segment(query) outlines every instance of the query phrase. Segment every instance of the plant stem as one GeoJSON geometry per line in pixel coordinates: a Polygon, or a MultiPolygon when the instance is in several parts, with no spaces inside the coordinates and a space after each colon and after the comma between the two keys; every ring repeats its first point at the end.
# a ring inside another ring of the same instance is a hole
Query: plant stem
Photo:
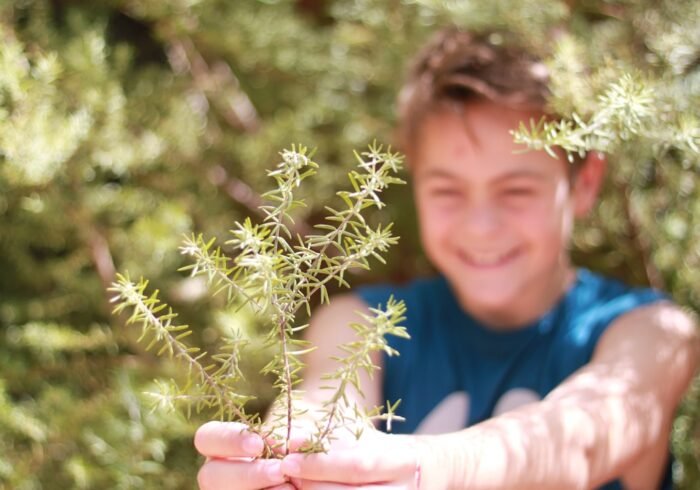
{"type": "Polygon", "coordinates": [[[293,386],[288,354],[288,350],[286,328],[286,323],[283,316],[281,318],[278,325],[280,337],[282,353],[284,377],[284,382],[286,386],[286,420],[287,418],[286,436],[284,446],[284,453],[285,455],[289,454],[289,448],[291,437],[293,412],[292,407],[292,392],[293,386]]]}

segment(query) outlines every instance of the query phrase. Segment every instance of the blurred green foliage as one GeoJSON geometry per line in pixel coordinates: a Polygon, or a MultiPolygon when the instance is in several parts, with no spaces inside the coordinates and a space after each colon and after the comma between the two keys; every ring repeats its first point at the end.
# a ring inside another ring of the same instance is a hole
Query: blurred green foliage
{"type": "MultiPolygon", "coordinates": [[[[590,117],[599,107],[598,96],[627,73],[656,90],[663,87],[663,103],[653,107],[644,124],[673,129],[663,142],[619,127],[620,142],[610,160],[610,178],[598,212],[577,230],[573,253],[578,262],[636,284],[663,286],[677,301],[696,312],[700,307],[700,211],[698,167],[700,156],[700,7],[696,0],[461,0],[92,0],[2,0],[0,8],[0,489],[87,488],[193,488],[199,462],[190,444],[198,420],[186,421],[179,413],[149,412],[146,393],[157,379],[184,379],[181,369],[144,352],[120,320],[111,318],[106,290],[117,270],[148,276],[197,332],[199,344],[208,345],[232,329],[255,340],[255,327],[245,313],[227,309],[224,302],[203,294],[202,283],[175,271],[183,262],[176,250],[184,233],[198,232],[222,238],[235,219],[256,212],[260,191],[269,187],[263,172],[278,160],[277,152],[295,141],[319,148],[314,158],[326,166],[303,196],[311,204],[296,225],[302,229],[318,221],[352,163],[352,150],[373,141],[391,142],[394,100],[406,62],[433,30],[449,21],[474,30],[504,28],[550,61],[554,109],[590,117]]],[[[431,271],[420,251],[408,189],[391,192],[378,220],[395,222],[401,240],[384,268],[353,278],[355,283],[380,277],[400,280],[431,271]]],[[[690,489],[699,486],[700,385],[694,387],[673,431],[678,487],[690,489]]],[[[250,373],[248,391],[260,394],[259,409],[272,397],[268,381],[254,375],[268,356],[244,359],[250,373]]]]}

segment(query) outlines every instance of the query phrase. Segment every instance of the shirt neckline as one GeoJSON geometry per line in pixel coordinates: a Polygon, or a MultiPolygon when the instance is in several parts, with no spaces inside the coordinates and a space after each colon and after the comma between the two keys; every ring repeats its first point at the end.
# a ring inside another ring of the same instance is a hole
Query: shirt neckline
{"type": "Polygon", "coordinates": [[[443,286],[447,289],[446,293],[450,299],[450,317],[456,319],[448,327],[456,330],[456,335],[465,336],[467,341],[481,351],[497,354],[504,354],[520,348],[530,340],[540,335],[545,335],[555,329],[562,322],[558,321],[584,280],[588,271],[581,268],[575,268],[575,277],[571,284],[554,305],[536,320],[520,327],[506,330],[499,330],[490,328],[475,318],[461,307],[447,279],[441,276],[443,286]]]}

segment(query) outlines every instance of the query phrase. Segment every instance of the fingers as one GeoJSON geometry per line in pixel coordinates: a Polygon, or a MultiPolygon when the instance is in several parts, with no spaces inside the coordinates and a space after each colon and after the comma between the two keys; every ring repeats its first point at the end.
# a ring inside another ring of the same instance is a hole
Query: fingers
{"type": "MultiPolygon", "coordinates": [[[[296,452],[308,442],[311,433],[304,429],[294,427],[291,432],[290,438],[288,443],[289,447],[289,452],[296,452]]],[[[284,441],[286,437],[286,432],[276,431],[266,438],[268,445],[274,449],[275,453],[280,454],[284,454],[284,441]]]]}
{"type": "Polygon", "coordinates": [[[336,483],[308,481],[305,480],[300,488],[302,490],[348,490],[352,489],[357,490],[411,490],[415,487],[408,486],[398,483],[381,483],[362,485],[348,485],[336,483]]]}
{"type": "Polygon", "coordinates": [[[282,471],[289,476],[318,481],[339,482],[347,484],[363,484],[381,482],[412,481],[416,471],[416,455],[412,445],[388,444],[381,444],[377,446],[364,445],[356,448],[332,450],[325,454],[321,453],[312,455],[292,454],[285,457],[282,463],[282,471]]]}
{"type": "Polygon", "coordinates": [[[261,456],[264,446],[262,438],[258,435],[247,431],[247,426],[243,424],[230,422],[221,422],[214,421],[206,423],[199,428],[195,434],[194,441],[195,448],[203,455],[212,458],[253,457],[261,456]]]}
{"type": "MultiPolygon", "coordinates": [[[[312,440],[312,435],[319,431],[311,422],[305,421],[297,421],[291,430],[290,437],[288,443],[288,452],[292,453],[297,452],[304,446],[312,440]]],[[[266,438],[266,443],[273,448],[276,454],[280,455],[284,455],[284,442],[287,437],[287,431],[285,426],[272,431],[266,438]]],[[[357,437],[349,431],[343,430],[333,432],[331,448],[353,447],[357,445],[357,437]]],[[[368,430],[367,434],[371,433],[368,430]]]]}
{"type": "Polygon", "coordinates": [[[230,460],[212,460],[205,463],[200,469],[197,479],[200,490],[259,490],[264,488],[281,486],[283,490],[292,490],[285,487],[286,478],[282,472],[279,460],[234,461],[230,460]]]}

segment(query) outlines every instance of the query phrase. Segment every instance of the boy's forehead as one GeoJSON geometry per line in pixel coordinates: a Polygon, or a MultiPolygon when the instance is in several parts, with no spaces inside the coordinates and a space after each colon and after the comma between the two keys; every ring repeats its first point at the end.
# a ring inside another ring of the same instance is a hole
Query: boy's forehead
{"type": "Polygon", "coordinates": [[[454,158],[470,152],[501,152],[512,153],[520,148],[514,143],[511,131],[518,128],[521,122],[536,117],[537,113],[527,113],[504,110],[499,110],[500,106],[492,104],[471,104],[467,106],[443,107],[426,114],[420,123],[415,134],[412,153],[422,154],[440,152],[454,158]]]}
{"type": "Polygon", "coordinates": [[[482,98],[473,98],[463,101],[448,101],[438,104],[424,116],[424,124],[432,120],[432,124],[461,122],[467,131],[468,135],[478,134],[478,129],[485,126],[502,128],[507,135],[509,130],[516,130],[522,122],[527,123],[531,120],[538,121],[542,118],[551,119],[548,114],[540,110],[511,107],[482,98]]]}
{"type": "Polygon", "coordinates": [[[488,168],[492,171],[506,172],[515,176],[539,176],[549,174],[556,168],[565,167],[565,163],[560,157],[557,161],[544,152],[532,151],[524,152],[522,147],[514,142],[511,131],[518,128],[521,122],[528,123],[530,119],[537,120],[543,116],[542,112],[509,108],[489,101],[479,100],[460,104],[442,105],[426,115],[418,129],[410,157],[412,173],[416,176],[449,176],[463,166],[468,165],[488,168]]]}
{"type": "MultiPolygon", "coordinates": [[[[497,175],[494,176],[494,180],[505,180],[522,178],[525,179],[543,179],[548,177],[552,174],[546,168],[534,166],[531,167],[515,166],[513,168],[505,170],[497,175]]],[[[415,172],[415,176],[422,179],[429,179],[450,181],[454,180],[458,172],[454,169],[455,165],[447,165],[443,166],[425,166],[419,169],[415,172]]]]}

